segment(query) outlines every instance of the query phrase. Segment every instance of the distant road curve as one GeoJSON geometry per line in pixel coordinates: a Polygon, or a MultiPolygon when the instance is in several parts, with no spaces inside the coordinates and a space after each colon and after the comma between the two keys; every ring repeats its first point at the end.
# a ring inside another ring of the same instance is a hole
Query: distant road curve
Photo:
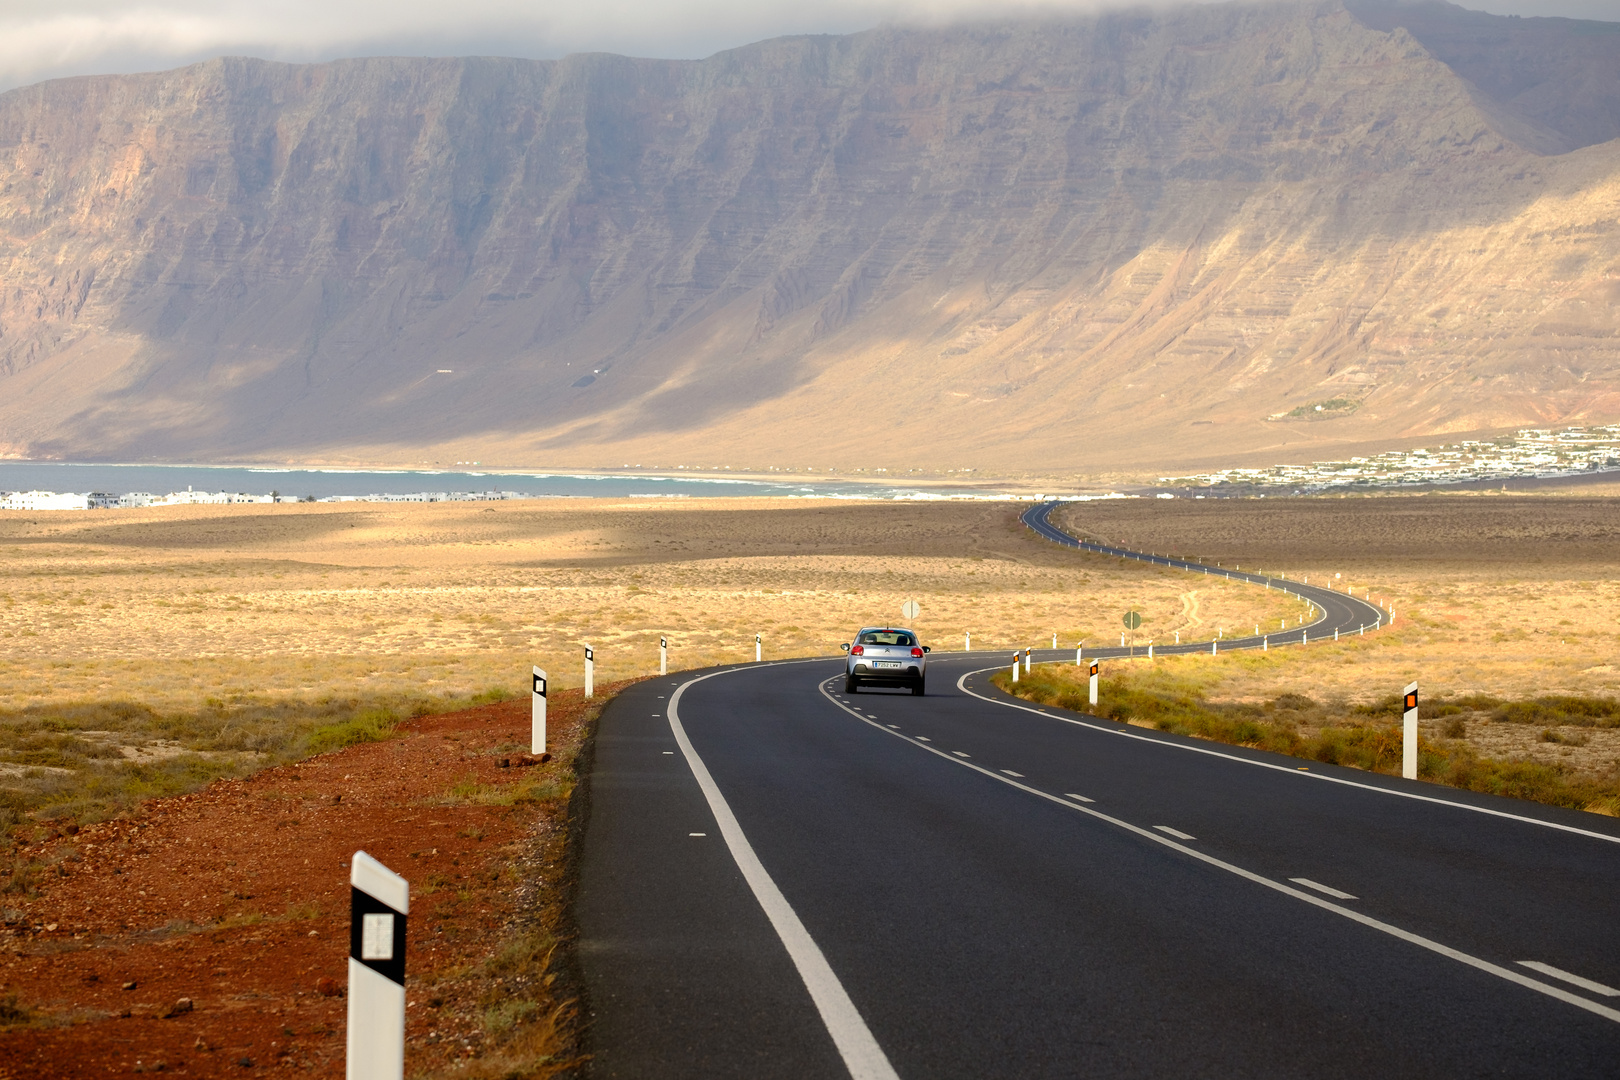
{"type": "MultiPolygon", "coordinates": [[[[1284,645],[1334,639],[1338,636],[1378,630],[1388,622],[1388,614],[1375,604],[1329,588],[1217,567],[1191,561],[1099,544],[1077,538],[1050,522],[1049,515],[1060,503],[1049,500],[1032,506],[1020,515],[1021,522],[1042,537],[1063,546],[1238,581],[1283,591],[1311,602],[1321,614],[1311,624],[1275,633],[1219,639],[1218,650],[1261,648],[1268,644],[1284,645]]],[[[1209,652],[1211,641],[1176,644],[1154,643],[1156,654],[1209,652]]],[[[1106,656],[1122,653],[1123,649],[1087,649],[1089,655],[1106,656]]]]}

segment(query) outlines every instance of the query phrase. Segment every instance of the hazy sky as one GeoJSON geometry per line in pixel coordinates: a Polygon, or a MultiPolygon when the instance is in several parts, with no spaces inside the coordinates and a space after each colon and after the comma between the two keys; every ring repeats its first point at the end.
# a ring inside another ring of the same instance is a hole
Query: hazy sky
{"type": "MultiPolygon", "coordinates": [[[[771,36],[799,33],[844,33],[888,22],[933,22],[1034,11],[1095,10],[1108,0],[637,0],[154,0],[148,3],[115,0],[0,0],[0,89],[61,75],[162,69],[224,53],[303,61],[358,55],[494,55],[546,57],[596,50],[643,56],[695,58],[771,36]]],[[[1468,0],[1464,5],[1501,14],[1559,15],[1620,21],[1620,0],[1468,0]]]]}

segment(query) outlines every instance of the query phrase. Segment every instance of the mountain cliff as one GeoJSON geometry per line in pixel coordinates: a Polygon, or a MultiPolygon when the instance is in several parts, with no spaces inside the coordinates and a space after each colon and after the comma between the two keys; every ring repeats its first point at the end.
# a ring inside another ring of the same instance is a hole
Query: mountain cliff
{"type": "Polygon", "coordinates": [[[482,461],[485,465],[1122,471],[1314,457],[1442,433],[1620,418],[1620,25],[1481,16],[1442,3],[1206,5],[1075,19],[778,39],[690,63],[583,54],[553,62],[507,59],[369,59],[300,66],[229,57],[165,73],[57,80],[0,94],[0,452],[23,456],[113,460],[482,461]]]}

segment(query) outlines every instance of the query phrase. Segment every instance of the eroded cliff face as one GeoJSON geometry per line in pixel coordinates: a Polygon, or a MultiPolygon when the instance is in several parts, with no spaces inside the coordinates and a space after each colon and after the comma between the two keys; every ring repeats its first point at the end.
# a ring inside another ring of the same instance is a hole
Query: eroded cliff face
{"type": "Polygon", "coordinates": [[[487,464],[818,466],[1100,470],[1307,456],[1421,434],[1620,417],[1620,141],[1584,145],[1519,101],[1468,82],[1400,26],[1375,27],[1335,3],[1295,3],[770,41],[693,63],[582,55],[561,61],[374,59],[301,66],[226,58],[163,74],[60,80],[0,94],[0,452],[109,459],[481,460],[487,464]],[[1275,417],[1325,400],[1342,402],[1311,423],[1275,417]]]}

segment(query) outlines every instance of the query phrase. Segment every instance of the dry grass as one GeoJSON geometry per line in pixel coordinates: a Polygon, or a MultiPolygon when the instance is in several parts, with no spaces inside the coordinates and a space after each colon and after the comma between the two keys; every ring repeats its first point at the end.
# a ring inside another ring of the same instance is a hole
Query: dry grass
{"type": "MultiPolygon", "coordinates": [[[[1099,704],[1092,710],[1085,671],[1072,666],[1040,666],[1014,686],[1005,672],[991,678],[1002,689],[1038,703],[1098,714],[1117,721],[1339,765],[1399,776],[1402,756],[1402,698],[1395,695],[1367,704],[1352,704],[1342,699],[1324,702],[1290,691],[1265,701],[1211,702],[1203,692],[1215,658],[1177,658],[1169,662],[1122,661],[1110,664],[1111,677],[1099,680],[1099,704]]],[[[1620,717],[1620,702],[1612,698],[1553,697],[1531,701],[1508,701],[1477,695],[1450,701],[1442,699],[1426,702],[1427,723],[1420,723],[1418,777],[1451,786],[1611,815],[1620,813],[1620,717]],[[1469,724],[1517,727],[1526,738],[1585,747],[1601,738],[1602,750],[1584,763],[1535,760],[1531,754],[1506,758],[1482,754],[1469,724]]]]}
{"type": "Polygon", "coordinates": [[[0,825],[32,820],[52,829],[120,813],[134,802],[383,733],[399,717],[525,690],[529,665],[542,664],[560,689],[582,681],[581,645],[594,645],[599,683],[654,672],[659,635],[668,636],[676,669],[752,659],[754,633],[764,633],[766,657],[832,654],[856,625],[895,617],[906,598],[923,606],[917,626],[936,647],[959,648],[963,631],[972,631],[976,650],[1088,640],[1116,641],[1125,608],[1143,613],[1142,641],[1300,616],[1299,603],[1278,594],[1058,549],[1018,526],[1014,506],[730,500],[679,502],[553,500],[504,504],[234,506],[0,516],[0,825]]]}
{"type": "Polygon", "coordinates": [[[125,813],[144,799],[190,792],[220,777],[245,775],[260,768],[390,736],[400,719],[503,697],[506,691],[496,690],[464,698],[377,693],[354,697],[289,698],[232,704],[214,703],[192,711],[160,711],[129,701],[32,705],[0,712],[0,834],[27,841],[125,813]]]}
{"type": "Polygon", "coordinates": [[[672,662],[682,667],[752,658],[754,633],[763,633],[768,657],[831,654],[858,624],[897,618],[904,599],[920,601],[918,627],[934,645],[953,649],[972,630],[976,648],[1009,648],[1051,641],[1116,640],[1126,607],[1143,611],[1143,639],[1299,616],[1299,605],[1280,596],[1058,550],[1028,535],[1007,505],[935,505],[732,500],[670,504],[557,500],[496,505],[219,507],[0,516],[0,706],[127,697],[161,709],[335,693],[470,694],[495,685],[520,686],[531,661],[546,666],[559,686],[579,684],[581,644],[595,645],[598,678],[631,677],[655,669],[658,636],[669,636],[672,662]]]}
{"type": "MultiPolygon", "coordinates": [[[[1333,578],[1392,601],[1399,616],[1394,627],[1366,637],[1271,651],[1230,653],[1213,662],[1201,657],[1174,658],[1163,668],[1215,707],[1260,704],[1291,694],[1346,706],[1371,706],[1418,680],[1425,704],[1469,699],[1527,703],[1551,695],[1598,700],[1620,696],[1620,583],[1614,576],[1620,530],[1620,499],[1598,496],[1529,496],[1489,493],[1308,499],[1136,501],[1074,505],[1059,511],[1072,529],[1128,546],[1187,553],[1318,581],[1333,578]]],[[[1543,763],[1595,781],[1620,766],[1620,732],[1561,722],[1555,712],[1536,723],[1501,722],[1492,707],[1444,717],[1424,708],[1424,737],[1457,739],[1482,759],[1543,763]]]]}

